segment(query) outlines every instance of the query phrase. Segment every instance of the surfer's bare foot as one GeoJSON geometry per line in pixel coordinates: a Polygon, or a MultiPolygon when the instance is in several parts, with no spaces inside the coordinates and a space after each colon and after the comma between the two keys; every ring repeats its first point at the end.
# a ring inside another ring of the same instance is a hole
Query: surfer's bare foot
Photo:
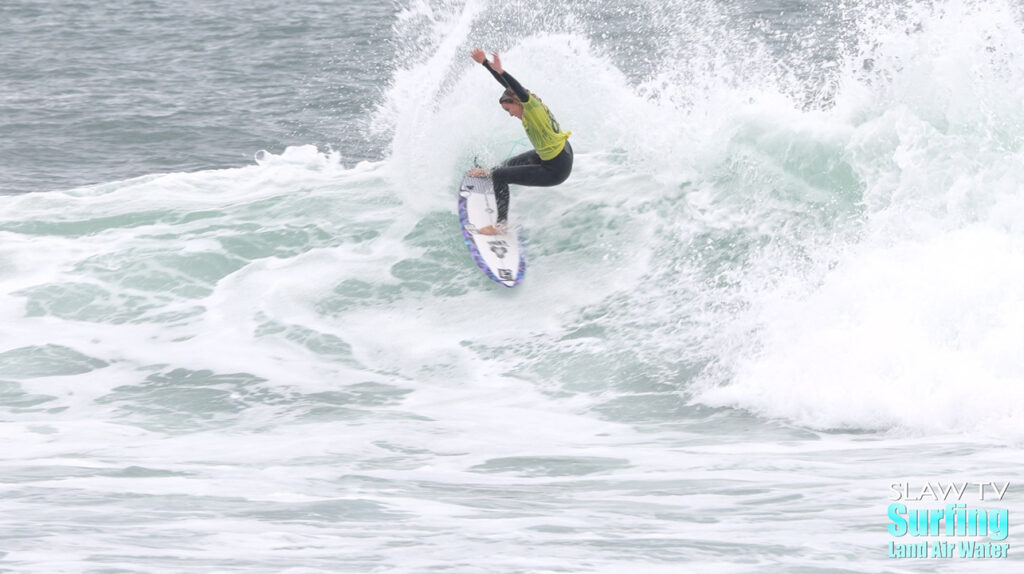
{"type": "Polygon", "coordinates": [[[490,225],[477,230],[479,234],[492,236],[497,235],[504,235],[508,230],[507,224],[503,223],[498,223],[498,224],[491,226],[490,225]]]}
{"type": "Polygon", "coordinates": [[[474,168],[467,171],[467,176],[472,177],[485,178],[490,177],[490,171],[486,169],[482,168],[474,168]]]}

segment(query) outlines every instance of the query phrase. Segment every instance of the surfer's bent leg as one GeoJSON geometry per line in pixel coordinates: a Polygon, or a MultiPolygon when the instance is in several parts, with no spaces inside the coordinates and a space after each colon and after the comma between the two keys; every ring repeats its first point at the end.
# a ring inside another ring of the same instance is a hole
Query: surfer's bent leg
{"type": "Polygon", "coordinates": [[[508,159],[499,167],[494,168],[491,173],[497,206],[497,222],[506,224],[510,198],[509,183],[521,184],[519,180],[524,175],[524,170],[536,169],[540,167],[542,161],[535,150],[531,150],[508,159]]]}
{"type": "Polygon", "coordinates": [[[502,223],[507,222],[509,203],[509,184],[544,187],[557,185],[565,181],[571,172],[573,161],[573,154],[571,146],[566,141],[566,146],[558,156],[547,161],[541,160],[536,151],[527,152],[516,156],[505,162],[502,166],[494,168],[491,173],[497,206],[497,222],[502,223]]]}

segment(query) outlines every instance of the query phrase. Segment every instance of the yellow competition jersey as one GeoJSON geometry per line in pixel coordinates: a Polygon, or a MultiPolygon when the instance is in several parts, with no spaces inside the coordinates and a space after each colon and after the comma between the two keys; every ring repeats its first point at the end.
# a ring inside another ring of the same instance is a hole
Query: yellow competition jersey
{"type": "Polygon", "coordinates": [[[523,105],[523,112],[522,123],[531,143],[542,160],[550,160],[557,156],[565,147],[565,143],[571,132],[562,133],[558,123],[536,96],[532,95],[523,105]]]}

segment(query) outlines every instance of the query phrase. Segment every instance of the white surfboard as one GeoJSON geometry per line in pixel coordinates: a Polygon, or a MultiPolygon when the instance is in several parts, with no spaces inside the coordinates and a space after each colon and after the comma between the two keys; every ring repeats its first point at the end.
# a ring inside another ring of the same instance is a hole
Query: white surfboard
{"type": "Polygon", "coordinates": [[[514,287],[520,283],[525,273],[525,251],[516,231],[510,227],[503,235],[481,235],[477,230],[496,223],[497,209],[491,179],[466,176],[460,186],[458,208],[462,234],[475,262],[485,274],[493,280],[507,287],[514,287]]]}

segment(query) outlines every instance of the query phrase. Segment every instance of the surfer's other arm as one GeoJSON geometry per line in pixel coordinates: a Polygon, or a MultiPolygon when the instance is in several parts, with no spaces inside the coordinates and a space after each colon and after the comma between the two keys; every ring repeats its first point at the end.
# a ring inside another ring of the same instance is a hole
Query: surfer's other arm
{"type": "Polygon", "coordinates": [[[530,98],[530,93],[513,77],[505,71],[502,66],[499,54],[496,52],[492,52],[492,60],[488,61],[483,50],[478,49],[474,49],[471,54],[473,59],[484,66],[500,84],[514,93],[521,103],[526,103],[530,98]]]}

